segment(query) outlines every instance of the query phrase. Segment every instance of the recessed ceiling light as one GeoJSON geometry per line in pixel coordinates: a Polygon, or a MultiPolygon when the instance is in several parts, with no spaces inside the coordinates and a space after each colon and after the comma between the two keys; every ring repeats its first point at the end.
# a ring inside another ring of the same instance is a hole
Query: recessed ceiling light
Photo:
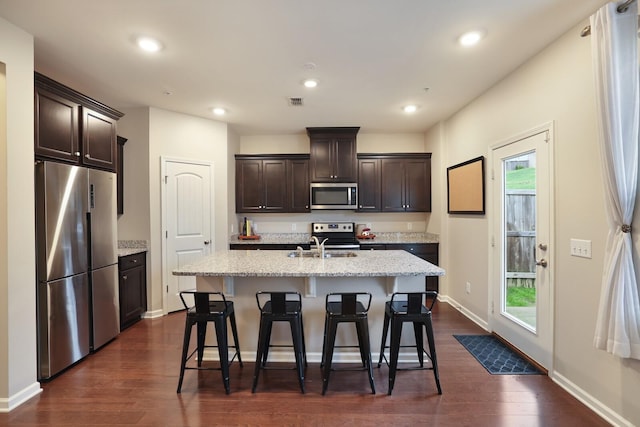
{"type": "Polygon", "coordinates": [[[485,31],[481,30],[473,30],[475,31],[470,31],[460,36],[458,40],[460,44],[465,47],[470,47],[476,45],[485,35],[485,31]]]}
{"type": "Polygon", "coordinates": [[[413,113],[417,111],[418,107],[415,105],[407,105],[403,107],[403,111],[406,113],[413,113]]]}
{"type": "Polygon", "coordinates": [[[162,44],[157,40],[153,38],[144,36],[142,37],[138,37],[136,41],[139,48],[145,51],[150,52],[159,52],[162,48],[162,44]]]}
{"type": "Polygon", "coordinates": [[[218,116],[222,116],[226,114],[226,109],[219,107],[213,108],[213,114],[214,114],[218,116]]]}
{"type": "Polygon", "coordinates": [[[303,85],[308,88],[313,88],[317,87],[318,83],[318,81],[314,79],[308,79],[303,82],[303,85]]]}

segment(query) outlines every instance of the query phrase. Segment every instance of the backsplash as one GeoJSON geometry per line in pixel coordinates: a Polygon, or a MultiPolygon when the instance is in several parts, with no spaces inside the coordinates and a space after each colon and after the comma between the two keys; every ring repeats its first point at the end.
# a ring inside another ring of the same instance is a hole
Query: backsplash
{"type": "MultiPolygon", "coordinates": [[[[322,219],[318,218],[299,221],[296,219],[292,221],[274,221],[269,218],[262,218],[258,215],[246,216],[252,221],[254,234],[277,233],[311,233],[311,223],[320,221],[343,222],[353,222],[357,224],[364,224],[371,229],[372,232],[405,233],[409,232],[422,233],[426,230],[426,221],[379,221],[361,220],[350,217],[345,217],[337,218],[333,217],[329,218],[325,215],[322,219]]],[[[237,234],[240,225],[234,225],[230,234],[237,234]]],[[[238,218],[238,224],[242,222],[244,216],[238,218]]]]}

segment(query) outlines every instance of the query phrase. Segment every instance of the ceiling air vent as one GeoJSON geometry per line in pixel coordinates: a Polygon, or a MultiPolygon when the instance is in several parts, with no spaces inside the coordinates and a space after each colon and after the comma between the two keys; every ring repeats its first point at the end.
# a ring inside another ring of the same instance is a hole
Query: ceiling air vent
{"type": "Polygon", "coordinates": [[[289,100],[289,106],[296,106],[300,107],[303,106],[303,98],[299,97],[290,97],[289,100]]]}

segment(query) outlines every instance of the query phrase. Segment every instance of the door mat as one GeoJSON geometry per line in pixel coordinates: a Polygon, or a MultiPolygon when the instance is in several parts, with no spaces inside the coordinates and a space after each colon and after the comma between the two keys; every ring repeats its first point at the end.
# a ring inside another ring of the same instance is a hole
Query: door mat
{"type": "Polygon", "coordinates": [[[524,375],[543,374],[537,368],[508,347],[495,337],[491,335],[453,335],[480,363],[490,374],[499,375],[524,375]]]}

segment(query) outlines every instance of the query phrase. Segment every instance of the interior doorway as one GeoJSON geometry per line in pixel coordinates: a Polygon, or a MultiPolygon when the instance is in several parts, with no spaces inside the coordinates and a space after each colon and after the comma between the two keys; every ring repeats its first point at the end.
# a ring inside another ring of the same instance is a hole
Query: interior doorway
{"type": "Polygon", "coordinates": [[[184,309],[178,293],[183,290],[195,289],[195,277],[173,276],[172,271],[209,253],[213,244],[214,217],[213,200],[213,165],[207,162],[161,158],[162,184],[162,220],[164,304],[166,313],[184,309]]]}

